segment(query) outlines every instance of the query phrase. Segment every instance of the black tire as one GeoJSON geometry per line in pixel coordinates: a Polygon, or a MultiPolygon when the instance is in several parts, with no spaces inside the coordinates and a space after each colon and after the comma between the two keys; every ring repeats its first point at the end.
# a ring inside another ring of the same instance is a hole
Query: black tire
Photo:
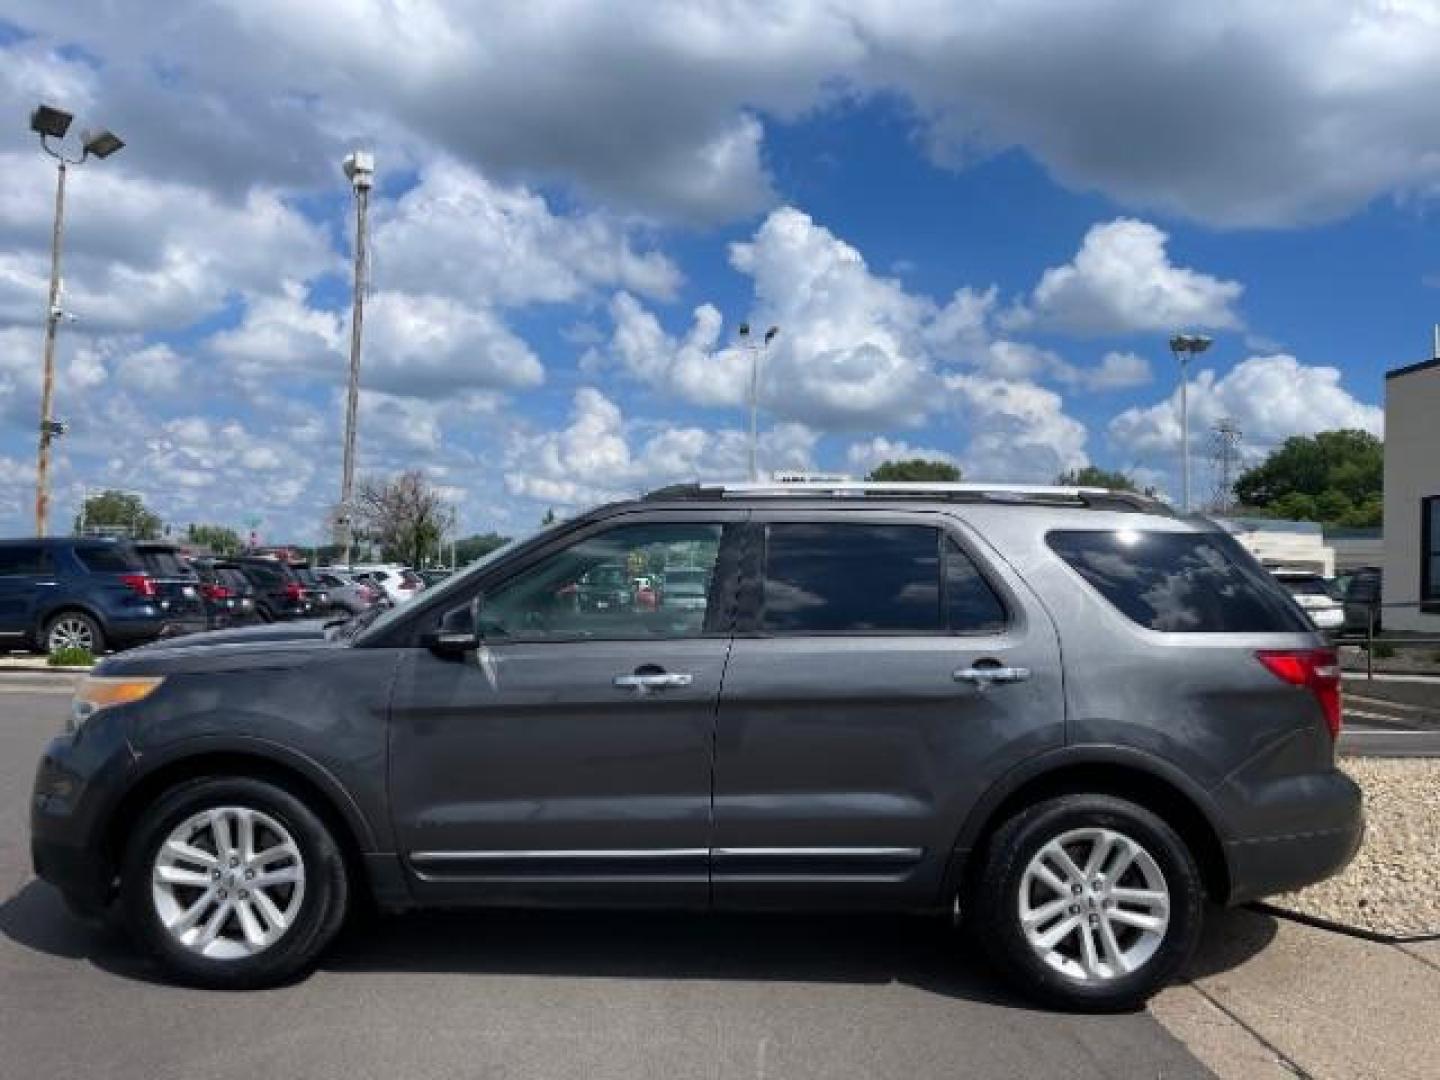
{"type": "Polygon", "coordinates": [[[74,610],[66,610],[57,613],[49,618],[46,622],[38,644],[41,651],[47,653],[53,652],[58,646],[52,644],[52,637],[61,626],[70,623],[76,624],[89,634],[91,642],[90,651],[93,655],[100,655],[105,649],[105,638],[102,628],[94,618],[82,611],[74,610]]]}
{"type": "Polygon", "coordinates": [[[132,935],[159,958],[168,971],[185,984],[211,989],[246,990],[279,985],[308,970],[342,925],[348,907],[349,889],[344,857],[328,826],[302,798],[270,782],[240,777],[209,777],[188,781],[168,791],[142,813],[130,837],[123,860],[121,890],[125,922],[132,935]],[[213,959],[192,951],[173,938],[163,925],[151,892],[152,870],[157,852],[172,830],[194,814],[216,807],[242,807],[266,814],[285,827],[299,849],[304,868],[304,891],[290,927],[272,944],[257,954],[233,959],[213,959]]]}
{"type": "Polygon", "coordinates": [[[266,624],[275,622],[275,616],[271,609],[266,605],[262,603],[257,605],[256,612],[260,622],[266,624]]]}
{"type": "Polygon", "coordinates": [[[1020,991],[1050,1005],[1085,1013],[1135,1010],[1179,973],[1194,952],[1203,919],[1204,892],[1200,872],[1188,847],[1166,822],[1141,806],[1110,796],[1077,794],[1061,796],[1026,808],[1003,824],[990,842],[975,896],[970,928],[995,965],[1020,991]],[[1073,829],[1102,828],[1121,833],[1145,848],[1162,873],[1170,895],[1169,920],[1156,951],[1133,972],[1094,982],[1072,976],[1048,964],[1031,946],[1022,927],[1019,907],[1026,868],[1042,847],[1073,829]]]}

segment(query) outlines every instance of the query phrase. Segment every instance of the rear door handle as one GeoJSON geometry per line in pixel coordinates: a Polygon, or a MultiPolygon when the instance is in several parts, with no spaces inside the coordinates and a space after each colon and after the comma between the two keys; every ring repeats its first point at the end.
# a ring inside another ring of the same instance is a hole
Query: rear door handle
{"type": "Polygon", "coordinates": [[[973,666],[956,670],[952,677],[958,682],[969,682],[982,691],[992,684],[1003,683],[1015,683],[1028,680],[1031,676],[1031,669],[1023,667],[984,666],[973,666]]]}
{"type": "Polygon", "coordinates": [[[613,685],[618,688],[631,689],[640,694],[645,694],[654,690],[675,687],[689,687],[693,682],[693,674],[686,672],[661,672],[659,673],[628,674],[616,675],[613,679],[613,685]]]}

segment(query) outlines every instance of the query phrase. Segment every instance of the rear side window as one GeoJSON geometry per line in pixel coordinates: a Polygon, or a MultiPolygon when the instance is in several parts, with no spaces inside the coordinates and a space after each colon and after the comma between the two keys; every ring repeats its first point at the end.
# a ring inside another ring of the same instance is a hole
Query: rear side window
{"type": "Polygon", "coordinates": [[[1007,620],[1005,606],[972,560],[950,536],[944,539],[944,591],[949,629],[954,633],[968,635],[984,635],[1001,633],[1005,628],[1007,620]]]}
{"type": "Polygon", "coordinates": [[[18,545],[0,546],[0,576],[10,576],[47,573],[49,564],[47,554],[41,546],[37,545],[18,545]]]}
{"type": "Polygon", "coordinates": [[[829,523],[770,524],[767,533],[762,629],[776,635],[911,633],[943,633],[938,529],[921,526],[829,523]]]}
{"type": "Polygon", "coordinates": [[[89,571],[128,573],[142,572],[145,568],[139,557],[132,548],[115,545],[78,546],[74,553],[89,571]]]}
{"type": "Polygon", "coordinates": [[[1137,624],[1158,632],[1210,633],[1308,632],[1309,624],[1273,579],[1244,555],[1230,538],[1204,534],[1120,530],[1116,531],[1058,531],[1047,534],[1048,545],[1110,603],[1137,624]]]}

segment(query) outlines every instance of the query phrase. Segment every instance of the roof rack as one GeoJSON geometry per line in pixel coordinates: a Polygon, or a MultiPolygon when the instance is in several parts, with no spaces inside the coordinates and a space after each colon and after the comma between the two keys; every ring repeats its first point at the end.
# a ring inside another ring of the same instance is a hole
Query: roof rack
{"type": "Polygon", "coordinates": [[[702,482],[670,485],[645,494],[646,501],[701,499],[754,498],[793,498],[800,497],[921,499],[960,502],[1045,505],[1173,515],[1173,510],[1161,501],[1141,494],[1096,487],[1022,484],[939,482],[885,482],[842,480],[811,480],[792,482],[702,482]]]}

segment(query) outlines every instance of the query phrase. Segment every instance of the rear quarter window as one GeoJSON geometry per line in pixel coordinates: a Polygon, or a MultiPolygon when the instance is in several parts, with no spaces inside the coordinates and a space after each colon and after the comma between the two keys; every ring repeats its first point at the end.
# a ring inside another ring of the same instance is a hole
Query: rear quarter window
{"type": "Polygon", "coordinates": [[[1311,626],[1275,580],[1249,558],[1231,538],[1212,534],[1157,532],[1125,529],[1105,531],[1054,531],[1047,535],[1048,546],[1106,600],[1136,624],[1155,631],[1182,633],[1217,633],[1310,632],[1311,626]]]}
{"type": "Polygon", "coordinates": [[[135,573],[144,571],[145,567],[139,556],[132,548],[116,545],[97,545],[93,546],[76,546],[75,555],[88,570],[95,572],[135,573]]]}

